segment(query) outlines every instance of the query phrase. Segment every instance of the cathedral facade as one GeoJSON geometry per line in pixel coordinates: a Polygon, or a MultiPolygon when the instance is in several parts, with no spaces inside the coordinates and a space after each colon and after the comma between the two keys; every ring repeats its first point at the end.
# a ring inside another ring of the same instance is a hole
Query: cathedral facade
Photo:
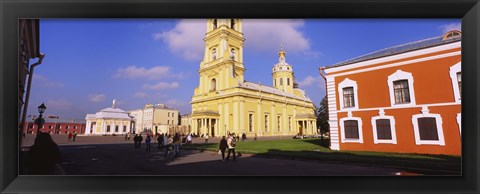
{"type": "Polygon", "coordinates": [[[204,39],[205,43],[205,53],[199,69],[199,85],[195,90],[191,101],[192,109],[192,133],[207,134],[211,136],[220,136],[225,135],[229,132],[239,134],[245,133],[249,137],[257,136],[302,135],[310,135],[317,134],[315,107],[311,100],[306,96],[304,91],[297,87],[292,66],[286,63],[286,54],[282,48],[279,54],[279,62],[272,67],[272,86],[268,86],[245,81],[244,76],[245,70],[243,62],[243,49],[244,39],[242,31],[242,21],[238,19],[208,19],[207,24],[207,32],[204,39]]]}

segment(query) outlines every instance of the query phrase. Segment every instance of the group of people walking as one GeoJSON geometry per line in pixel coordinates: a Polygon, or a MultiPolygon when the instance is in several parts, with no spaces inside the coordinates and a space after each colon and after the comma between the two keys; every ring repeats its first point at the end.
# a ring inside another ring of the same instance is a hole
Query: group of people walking
{"type": "Polygon", "coordinates": [[[219,151],[221,153],[222,157],[222,161],[228,161],[230,157],[230,154],[233,154],[233,160],[236,161],[235,147],[236,137],[235,139],[235,134],[232,134],[228,133],[228,141],[225,136],[222,136],[222,139],[220,140],[219,151]],[[226,159],[225,158],[225,152],[228,148],[228,151],[226,159]]]}
{"type": "MultiPolygon", "coordinates": [[[[173,134],[175,135],[169,134],[156,134],[157,145],[157,149],[160,151],[164,150],[165,152],[165,157],[173,156],[174,157],[179,157],[180,155],[180,150],[182,139],[186,139],[183,141],[186,142],[190,142],[191,144],[191,139],[190,135],[184,138],[182,138],[180,134],[178,133],[173,134]]],[[[146,151],[151,151],[151,148],[152,138],[156,138],[151,136],[151,135],[147,133],[146,136],[145,141],[146,151]]],[[[142,142],[143,138],[140,134],[136,134],[134,138],[133,138],[135,146],[136,149],[141,147],[142,142]]]]}
{"type": "Polygon", "coordinates": [[[68,142],[72,141],[72,138],[74,142],[76,140],[77,134],[75,130],[74,133],[68,132],[67,138],[67,142],[68,142]]]}
{"type": "MultiPolygon", "coordinates": [[[[152,139],[155,139],[157,142],[157,149],[160,151],[164,151],[164,157],[180,157],[180,149],[183,142],[188,144],[192,143],[192,139],[193,135],[189,133],[185,138],[185,135],[180,135],[179,133],[171,134],[157,134],[153,136],[147,133],[145,137],[145,141],[146,151],[150,152],[151,148],[152,139]]],[[[237,157],[235,150],[236,142],[240,140],[240,137],[234,133],[228,132],[227,136],[222,136],[222,137],[219,143],[219,149],[218,153],[222,155],[222,161],[226,161],[230,160],[230,155],[232,155],[235,162],[237,157]],[[227,154],[225,157],[225,152],[227,154]]],[[[133,139],[134,143],[136,149],[140,148],[143,140],[143,138],[140,134],[136,134],[133,139]]],[[[125,136],[125,140],[130,140],[130,132],[125,136]]],[[[208,134],[204,135],[205,143],[208,143],[208,134]]],[[[241,140],[243,141],[247,139],[245,134],[242,134],[241,140]]],[[[258,139],[257,138],[255,133],[254,140],[258,139]]]]}

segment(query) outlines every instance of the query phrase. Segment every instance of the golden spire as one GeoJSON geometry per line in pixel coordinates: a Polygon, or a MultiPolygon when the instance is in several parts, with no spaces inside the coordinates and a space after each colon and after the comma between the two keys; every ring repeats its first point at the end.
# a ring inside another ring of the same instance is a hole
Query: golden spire
{"type": "Polygon", "coordinates": [[[283,49],[283,43],[282,41],[281,46],[279,53],[279,57],[285,57],[285,53],[283,49]]]}

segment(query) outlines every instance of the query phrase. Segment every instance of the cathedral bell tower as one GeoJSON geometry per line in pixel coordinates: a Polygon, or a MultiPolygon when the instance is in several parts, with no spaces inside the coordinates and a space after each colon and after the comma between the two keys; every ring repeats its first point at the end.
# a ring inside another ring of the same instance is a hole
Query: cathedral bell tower
{"type": "Polygon", "coordinates": [[[282,47],[278,54],[279,56],[279,62],[275,65],[274,66],[272,70],[273,87],[284,91],[288,93],[293,93],[294,85],[294,75],[292,66],[285,62],[286,54],[282,47]]]}
{"type": "Polygon", "coordinates": [[[235,87],[240,83],[244,82],[243,48],[244,39],[242,31],[242,23],[241,19],[208,19],[207,24],[207,31],[204,39],[205,45],[204,57],[200,64],[199,75],[200,73],[200,79],[199,86],[195,91],[195,95],[208,93],[235,87]]]}

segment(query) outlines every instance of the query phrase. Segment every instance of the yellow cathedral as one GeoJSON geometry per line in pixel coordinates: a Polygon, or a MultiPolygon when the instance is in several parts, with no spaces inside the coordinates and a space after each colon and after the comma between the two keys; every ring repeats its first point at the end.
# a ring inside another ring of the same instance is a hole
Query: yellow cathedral
{"type": "Polygon", "coordinates": [[[207,24],[207,31],[204,39],[205,43],[204,59],[200,62],[199,77],[199,85],[195,90],[191,101],[192,109],[192,133],[207,134],[211,136],[220,136],[225,135],[229,132],[237,134],[245,133],[249,137],[257,136],[308,135],[316,134],[316,118],[314,114],[315,107],[311,100],[306,96],[304,91],[297,88],[292,66],[286,63],[286,53],[281,49],[279,53],[279,62],[272,67],[272,77],[273,87],[245,81],[244,76],[245,70],[243,62],[243,51],[244,39],[242,31],[242,19],[208,19],[207,24]]]}

